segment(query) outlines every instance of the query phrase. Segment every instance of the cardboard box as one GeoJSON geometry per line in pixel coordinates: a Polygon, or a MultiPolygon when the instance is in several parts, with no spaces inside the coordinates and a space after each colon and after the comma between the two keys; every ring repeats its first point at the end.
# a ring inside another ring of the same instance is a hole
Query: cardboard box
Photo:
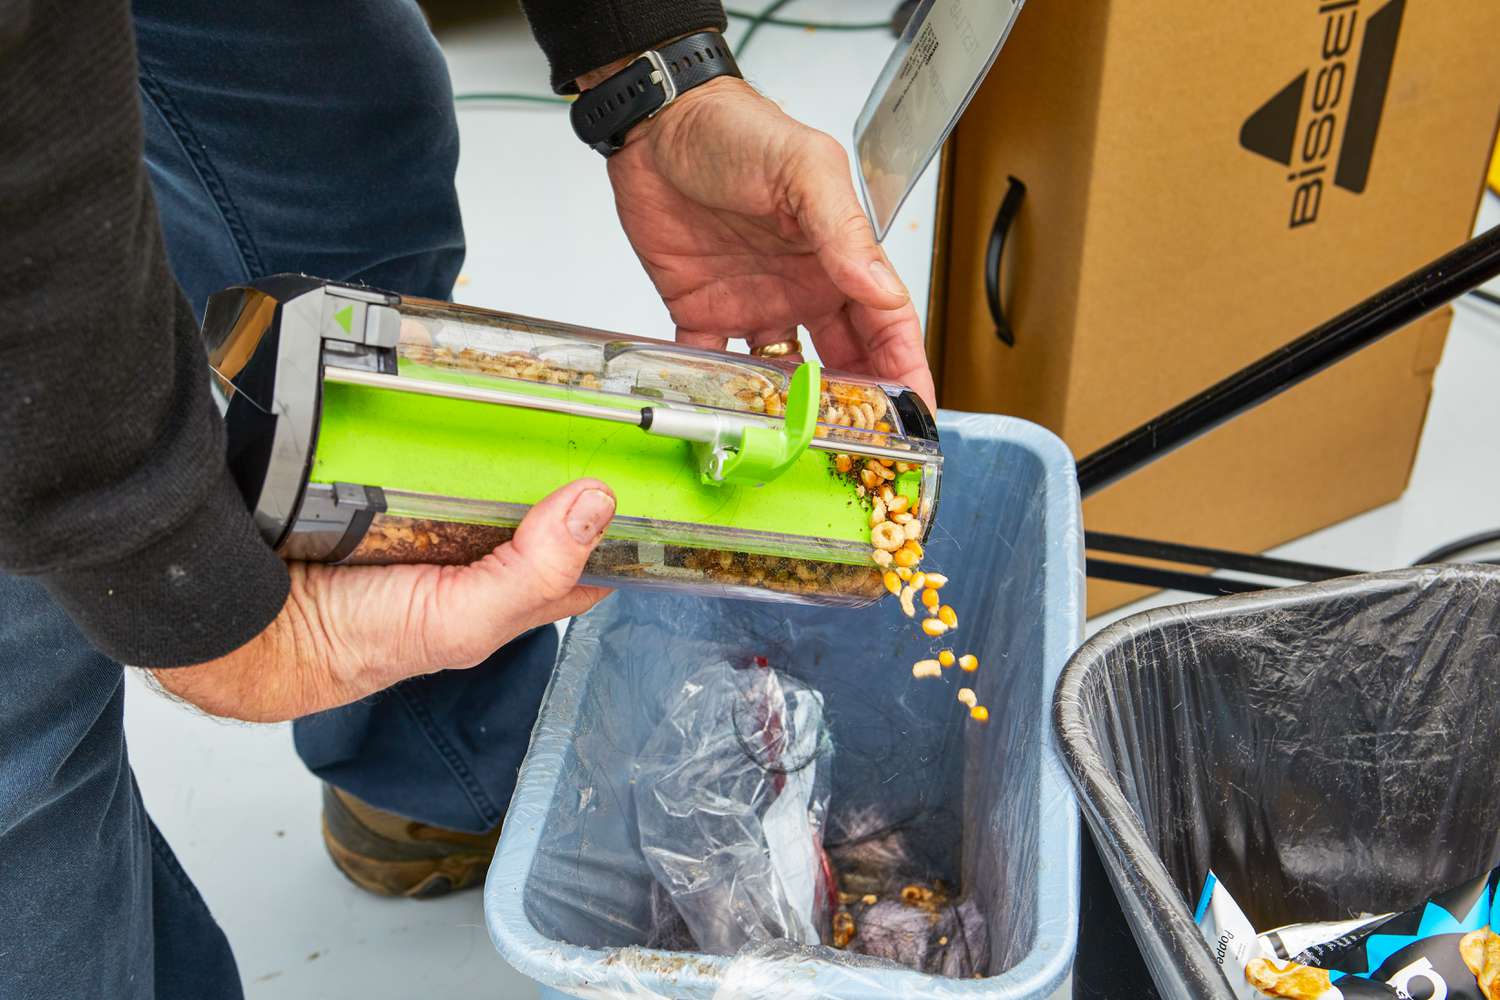
{"type": "MultiPolygon", "coordinates": [[[[1411,0],[1262,0],[1200,5],[1158,0],[1039,0],[1029,5],[945,152],[928,337],[944,406],[1015,414],[1049,426],[1081,457],[1466,240],[1472,228],[1500,115],[1500,3],[1421,4],[1411,0]],[[1012,347],[997,339],[984,294],[984,264],[990,229],[1012,174],[1028,188],[1002,259],[1002,300],[1016,338],[1012,347]]],[[[1400,496],[1409,474],[1449,319],[1436,313],[1101,493],[1084,505],[1088,528],[1249,551],[1264,549],[1400,496]]],[[[1144,589],[1096,582],[1090,589],[1090,614],[1136,599],[1144,589]]]]}

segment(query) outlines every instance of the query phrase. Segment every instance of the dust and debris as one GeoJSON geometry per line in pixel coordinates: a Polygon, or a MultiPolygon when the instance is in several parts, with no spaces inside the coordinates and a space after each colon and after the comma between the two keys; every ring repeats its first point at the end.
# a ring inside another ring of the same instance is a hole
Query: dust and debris
{"type": "Polygon", "coordinates": [[[319,959],[323,953],[322,951],[313,951],[307,955],[305,960],[310,962],[319,959]]]}

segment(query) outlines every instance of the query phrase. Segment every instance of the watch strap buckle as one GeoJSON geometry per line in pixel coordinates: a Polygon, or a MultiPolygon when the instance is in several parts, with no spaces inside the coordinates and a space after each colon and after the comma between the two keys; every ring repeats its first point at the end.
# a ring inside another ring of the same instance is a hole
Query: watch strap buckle
{"type": "Polygon", "coordinates": [[[679,94],[675,79],[672,75],[664,59],[658,51],[653,48],[644,52],[641,57],[647,60],[653,68],[653,72],[650,78],[651,82],[656,83],[663,88],[664,96],[662,103],[649,113],[647,117],[653,117],[672,104],[677,98],[679,94]]]}

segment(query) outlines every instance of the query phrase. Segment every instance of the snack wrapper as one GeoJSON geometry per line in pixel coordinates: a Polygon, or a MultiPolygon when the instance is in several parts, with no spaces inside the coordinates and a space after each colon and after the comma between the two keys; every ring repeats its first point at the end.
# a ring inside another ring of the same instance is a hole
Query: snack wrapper
{"type": "Polygon", "coordinates": [[[1500,936],[1491,927],[1500,926],[1500,913],[1495,906],[1500,868],[1437,894],[1420,906],[1402,912],[1335,922],[1296,924],[1257,934],[1239,906],[1212,872],[1208,874],[1194,917],[1228,982],[1241,1000],[1263,1000],[1267,997],[1302,1000],[1500,1000],[1500,936]]]}

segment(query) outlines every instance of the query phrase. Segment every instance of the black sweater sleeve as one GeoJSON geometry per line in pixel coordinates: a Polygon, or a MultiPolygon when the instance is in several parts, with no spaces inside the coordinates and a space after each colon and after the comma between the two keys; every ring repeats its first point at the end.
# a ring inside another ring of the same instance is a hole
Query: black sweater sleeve
{"type": "Polygon", "coordinates": [[[578,76],[676,37],[707,28],[725,29],[727,23],[720,0],[521,0],[535,38],[550,60],[552,87],[559,93],[575,91],[578,76]]]}
{"type": "Polygon", "coordinates": [[[128,0],[14,0],[0,4],[0,571],[37,577],[97,647],[125,663],[172,667],[215,658],[250,640],[278,613],[287,593],[287,570],[258,536],[224,463],[223,428],[211,398],[206,357],[192,314],[170,273],[143,162],[136,61],[128,0]]]}

